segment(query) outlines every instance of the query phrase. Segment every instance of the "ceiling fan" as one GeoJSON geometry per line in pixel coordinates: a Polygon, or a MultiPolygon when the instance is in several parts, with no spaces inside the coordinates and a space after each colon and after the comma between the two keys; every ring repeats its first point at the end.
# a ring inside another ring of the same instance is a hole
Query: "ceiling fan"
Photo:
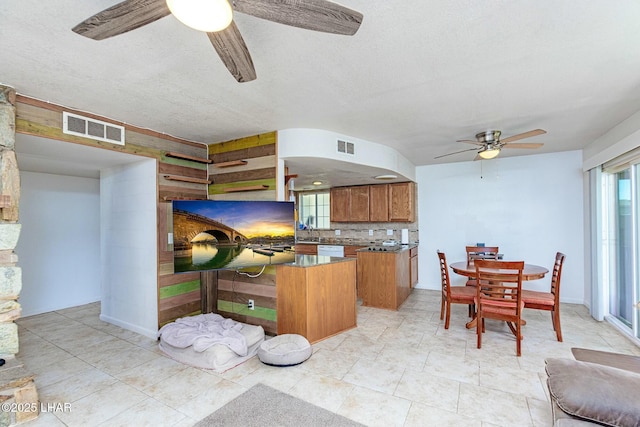
{"type": "MultiPolygon", "coordinates": [[[[208,2],[219,3],[228,13],[228,26],[220,30],[204,30],[218,54],[229,71],[238,82],[246,82],[256,79],[256,72],[247,47],[237,27],[231,17],[231,10],[282,24],[310,30],[343,35],[352,35],[356,33],[363,19],[363,14],[327,0],[216,0],[194,1],[190,3],[204,3],[208,2]]],[[[183,22],[185,22],[177,12],[176,8],[187,1],[183,0],[125,0],[88,18],[74,27],[71,31],[97,41],[128,32],[160,19],[172,13],[183,22]]]]}
{"type": "Polygon", "coordinates": [[[512,143],[515,141],[539,135],[545,134],[546,130],[537,129],[511,136],[500,140],[501,131],[497,130],[490,130],[479,133],[475,135],[476,140],[459,140],[456,142],[462,142],[476,145],[481,147],[472,148],[435,157],[435,159],[455,154],[471,151],[477,151],[478,154],[474,160],[491,159],[496,157],[500,152],[502,148],[536,149],[542,147],[544,143],[512,143]]]}

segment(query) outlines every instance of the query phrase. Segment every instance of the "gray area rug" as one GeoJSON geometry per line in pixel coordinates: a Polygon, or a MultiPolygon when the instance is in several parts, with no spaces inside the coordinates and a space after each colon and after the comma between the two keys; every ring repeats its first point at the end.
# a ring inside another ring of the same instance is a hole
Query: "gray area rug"
{"type": "Polygon", "coordinates": [[[287,394],[262,384],[258,384],[197,423],[194,427],[223,426],[263,427],[282,426],[342,426],[363,426],[363,425],[287,394]]]}

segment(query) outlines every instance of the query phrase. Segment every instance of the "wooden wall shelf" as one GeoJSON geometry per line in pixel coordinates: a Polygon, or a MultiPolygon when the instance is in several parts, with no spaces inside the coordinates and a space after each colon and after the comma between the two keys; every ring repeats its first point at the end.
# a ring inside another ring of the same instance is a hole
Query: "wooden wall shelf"
{"type": "Polygon", "coordinates": [[[298,175],[296,174],[288,174],[286,175],[285,176],[285,186],[288,185],[288,184],[290,180],[298,177],[298,175]]]}
{"type": "Polygon", "coordinates": [[[208,198],[190,197],[178,197],[168,196],[164,196],[160,199],[166,202],[176,201],[187,200],[208,200],[208,198]]]}
{"type": "Polygon", "coordinates": [[[244,160],[233,160],[235,161],[231,161],[216,163],[214,163],[214,167],[218,168],[222,168],[238,166],[243,166],[248,164],[248,161],[244,160]]]}
{"type": "Polygon", "coordinates": [[[227,193],[232,192],[254,191],[259,191],[266,190],[270,187],[267,185],[253,185],[255,186],[235,187],[225,188],[223,191],[227,193]]]}
{"type": "Polygon", "coordinates": [[[166,156],[176,158],[193,161],[201,163],[205,163],[208,164],[213,163],[213,161],[207,158],[202,158],[175,152],[165,152],[166,156]]]}
{"type": "Polygon", "coordinates": [[[211,180],[205,179],[196,178],[188,177],[173,175],[164,175],[164,178],[170,180],[185,182],[203,184],[211,184],[212,182],[211,180]]]}

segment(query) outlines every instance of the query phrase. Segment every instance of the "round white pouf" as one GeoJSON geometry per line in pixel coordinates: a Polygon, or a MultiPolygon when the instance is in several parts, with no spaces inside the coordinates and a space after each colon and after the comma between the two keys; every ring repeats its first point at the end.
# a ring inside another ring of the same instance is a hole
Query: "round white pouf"
{"type": "Polygon", "coordinates": [[[312,353],[312,348],[308,340],[303,336],[296,334],[283,334],[264,341],[259,348],[257,354],[261,362],[269,365],[280,366],[288,366],[300,364],[309,358],[312,353]]]}

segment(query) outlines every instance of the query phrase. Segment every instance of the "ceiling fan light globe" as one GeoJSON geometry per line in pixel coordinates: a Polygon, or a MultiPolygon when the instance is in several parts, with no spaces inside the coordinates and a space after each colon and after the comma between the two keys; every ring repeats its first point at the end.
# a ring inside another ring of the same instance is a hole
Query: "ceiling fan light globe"
{"type": "Polygon", "coordinates": [[[486,159],[492,159],[496,157],[500,152],[500,149],[492,148],[490,148],[479,152],[478,154],[481,158],[486,159]]]}
{"type": "Polygon", "coordinates": [[[233,16],[231,6],[227,0],[166,0],[167,6],[173,15],[184,24],[199,31],[210,32],[220,31],[228,27],[232,20],[233,16]]]}

